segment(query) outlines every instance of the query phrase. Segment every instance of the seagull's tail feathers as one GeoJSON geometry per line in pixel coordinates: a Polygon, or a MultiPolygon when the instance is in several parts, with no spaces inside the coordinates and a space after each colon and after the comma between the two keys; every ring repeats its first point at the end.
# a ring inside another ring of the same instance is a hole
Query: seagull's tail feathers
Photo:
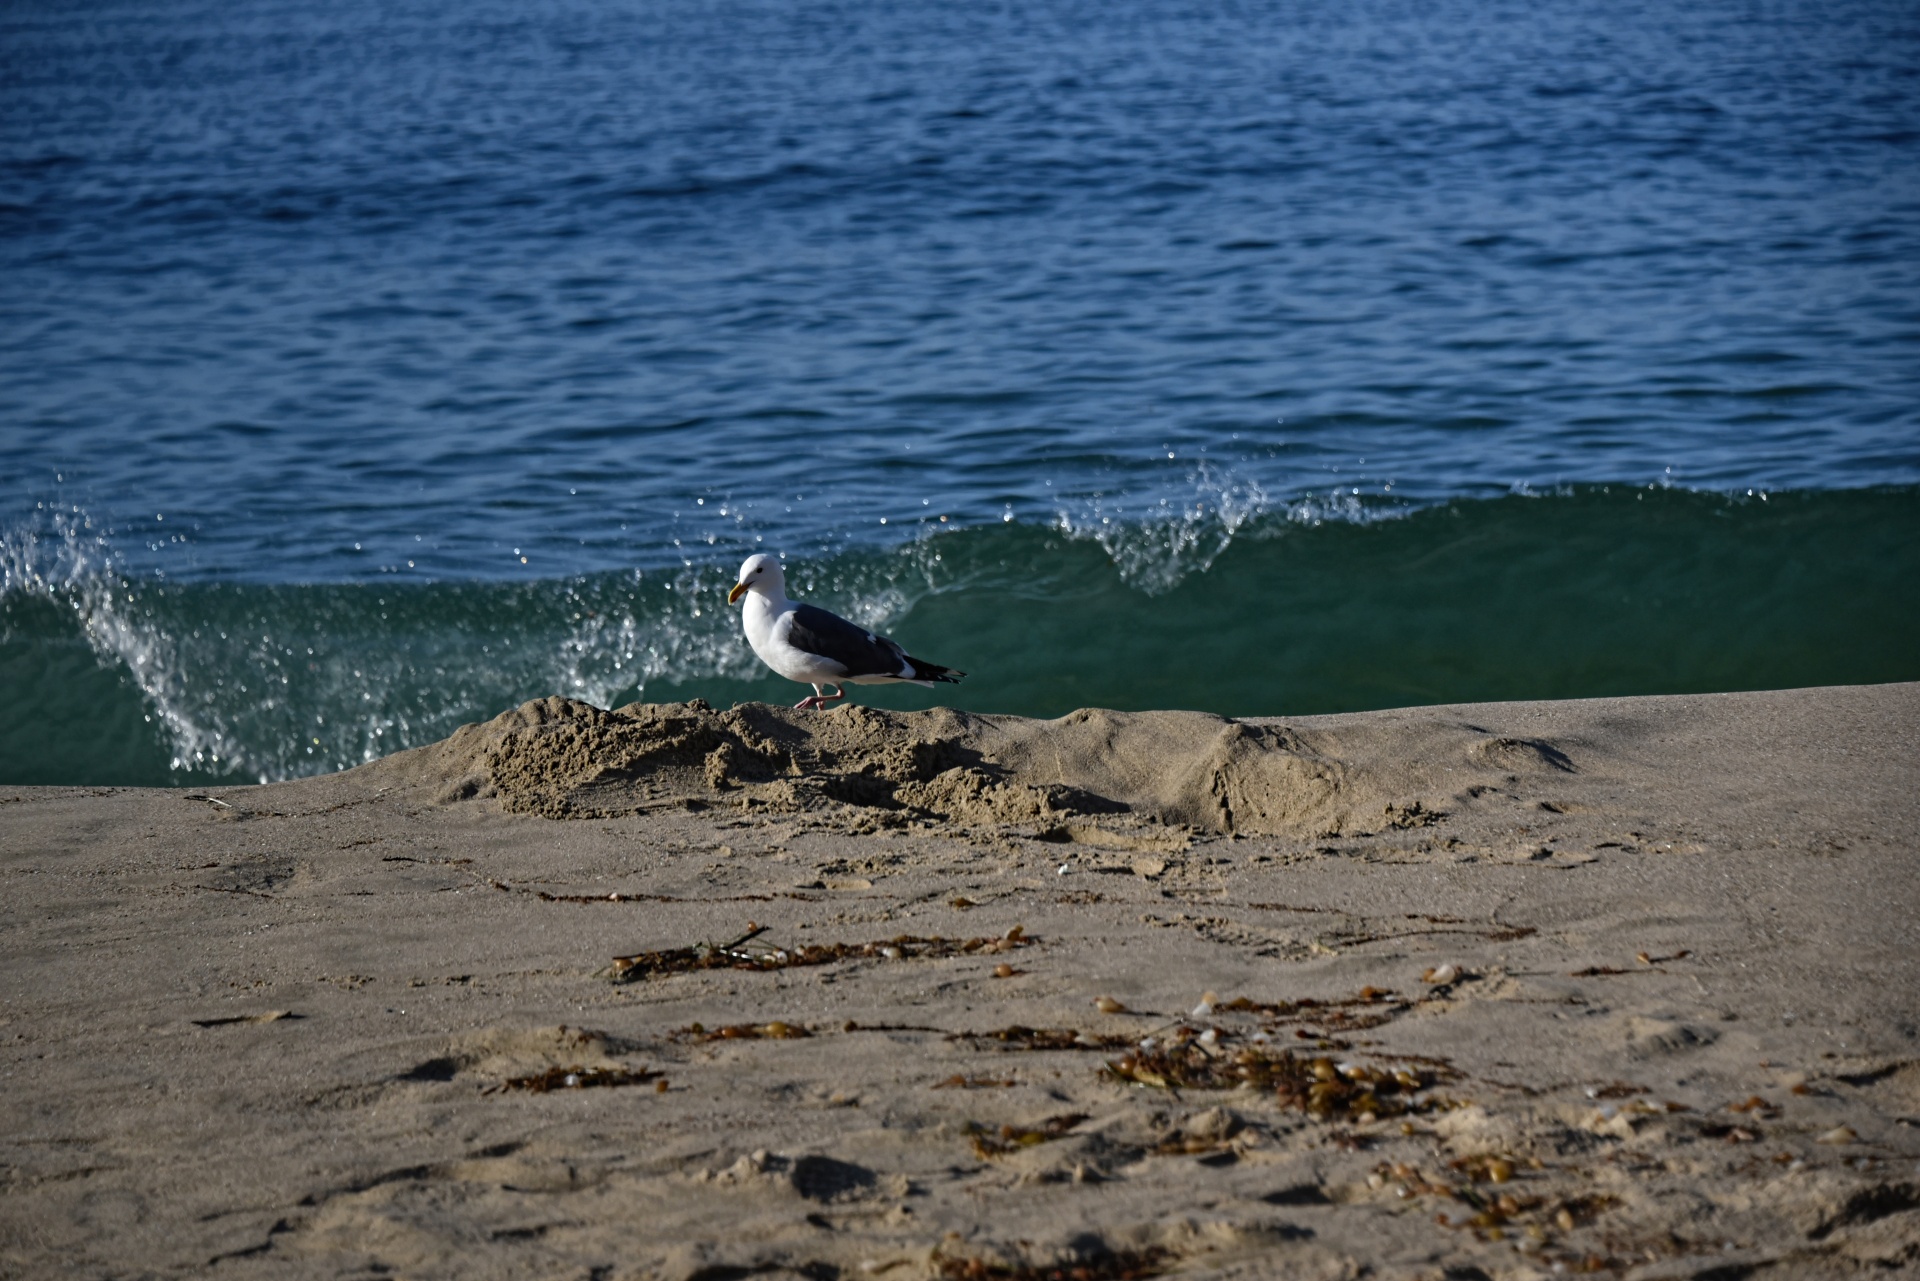
{"type": "Polygon", "coordinates": [[[935,683],[958,683],[967,673],[921,660],[909,655],[907,661],[917,678],[912,682],[930,687],[935,683]]]}

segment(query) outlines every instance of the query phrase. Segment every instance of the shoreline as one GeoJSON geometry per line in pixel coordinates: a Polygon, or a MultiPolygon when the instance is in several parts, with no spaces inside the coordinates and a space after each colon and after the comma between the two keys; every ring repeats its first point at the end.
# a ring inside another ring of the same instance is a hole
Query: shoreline
{"type": "Polygon", "coordinates": [[[1069,1264],[1092,1276],[1545,1276],[1597,1267],[1623,1277],[1885,1275],[1920,1259],[1920,683],[1750,693],[1467,705],[1236,722],[1190,713],[1077,713],[1060,721],[847,709],[805,723],[783,709],[599,711],[551,699],[346,773],[263,786],[193,790],[0,787],[6,998],[0,1009],[0,1275],[524,1276],[1035,1277],[1069,1264]]]}

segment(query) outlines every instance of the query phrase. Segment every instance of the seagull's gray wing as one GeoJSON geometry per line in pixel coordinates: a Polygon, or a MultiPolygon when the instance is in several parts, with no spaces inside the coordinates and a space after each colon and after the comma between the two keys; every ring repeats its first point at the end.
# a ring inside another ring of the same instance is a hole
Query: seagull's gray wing
{"type": "Polygon", "coordinates": [[[892,640],[865,629],[826,610],[807,604],[799,604],[792,614],[787,640],[794,648],[841,665],[847,678],[879,675],[905,677],[913,672],[903,649],[892,640]]]}

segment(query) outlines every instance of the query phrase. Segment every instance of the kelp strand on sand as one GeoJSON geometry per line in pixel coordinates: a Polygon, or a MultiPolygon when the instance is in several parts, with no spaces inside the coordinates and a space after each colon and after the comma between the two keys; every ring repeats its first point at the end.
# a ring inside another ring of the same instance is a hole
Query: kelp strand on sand
{"type": "Polygon", "coordinates": [[[1070,1028],[1034,1028],[1018,1025],[984,1032],[961,1031],[947,1034],[949,1040],[966,1041],[977,1046],[1019,1051],[1111,1051],[1133,1044],[1133,1038],[1124,1034],[1098,1034],[1070,1028]]]}
{"type": "Polygon", "coordinates": [[[1033,1126],[1000,1125],[995,1131],[977,1123],[970,1123],[966,1131],[976,1155],[983,1159],[990,1159],[1063,1138],[1088,1117],[1083,1113],[1068,1113],[1049,1118],[1033,1126]]]}
{"type": "Polygon", "coordinates": [[[1435,1070],[1339,1063],[1326,1056],[1309,1057],[1253,1045],[1230,1049],[1217,1047],[1195,1038],[1145,1045],[1104,1066],[1101,1074],[1116,1082],[1169,1090],[1220,1090],[1249,1088],[1269,1093],[1281,1107],[1301,1111],[1314,1120],[1370,1120],[1445,1107],[1446,1102],[1423,1094],[1439,1080],[1435,1070]]]}
{"type": "Polygon", "coordinates": [[[1003,1263],[977,1258],[937,1258],[935,1264],[941,1281],[1145,1281],[1169,1271],[1177,1257],[1164,1247],[1155,1246],[1139,1251],[1105,1253],[1081,1262],[1045,1265],[1003,1263]]]}
{"type": "Polygon", "coordinates": [[[966,939],[904,935],[861,943],[800,944],[789,948],[774,947],[757,941],[770,928],[749,922],[747,933],[726,944],[697,943],[691,946],[614,957],[609,972],[615,982],[633,982],[670,975],[717,969],[768,971],[824,965],[855,959],[891,960],[944,958],[971,955],[990,955],[1033,945],[1036,940],[1025,937],[1024,928],[1016,925],[1000,938],[971,937],[966,939]]]}
{"type": "Polygon", "coordinates": [[[661,1073],[644,1068],[600,1067],[594,1068],[576,1065],[551,1067],[543,1072],[509,1079],[482,1091],[489,1094],[516,1091],[546,1093],[560,1090],[619,1087],[654,1082],[659,1086],[665,1086],[661,1073]]]}
{"type": "Polygon", "coordinates": [[[710,1029],[698,1022],[669,1034],[674,1039],[684,1039],[702,1042],[737,1040],[789,1040],[806,1039],[813,1035],[812,1031],[803,1023],[776,1020],[761,1024],[732,1024],[710,1029]]]}

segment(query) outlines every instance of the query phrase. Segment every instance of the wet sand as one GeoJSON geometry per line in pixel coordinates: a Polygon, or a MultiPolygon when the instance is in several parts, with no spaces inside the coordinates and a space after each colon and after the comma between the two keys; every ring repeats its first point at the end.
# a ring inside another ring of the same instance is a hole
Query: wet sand
{"type": "Polygon", "coordinates": [[[0,1276],[365,1277],[1519,1277],[1594,1270],[1643,1278],[1896,1276],[1920,1266],[1920,684],[1726,695],[1460,706],[1240,724],[1186,713],[1079,713],[1055,723],[939,713],[635,707],[615,714],[547,699],[420,751],[301,783],[204,791],[0,788],[0,1276]]]}

